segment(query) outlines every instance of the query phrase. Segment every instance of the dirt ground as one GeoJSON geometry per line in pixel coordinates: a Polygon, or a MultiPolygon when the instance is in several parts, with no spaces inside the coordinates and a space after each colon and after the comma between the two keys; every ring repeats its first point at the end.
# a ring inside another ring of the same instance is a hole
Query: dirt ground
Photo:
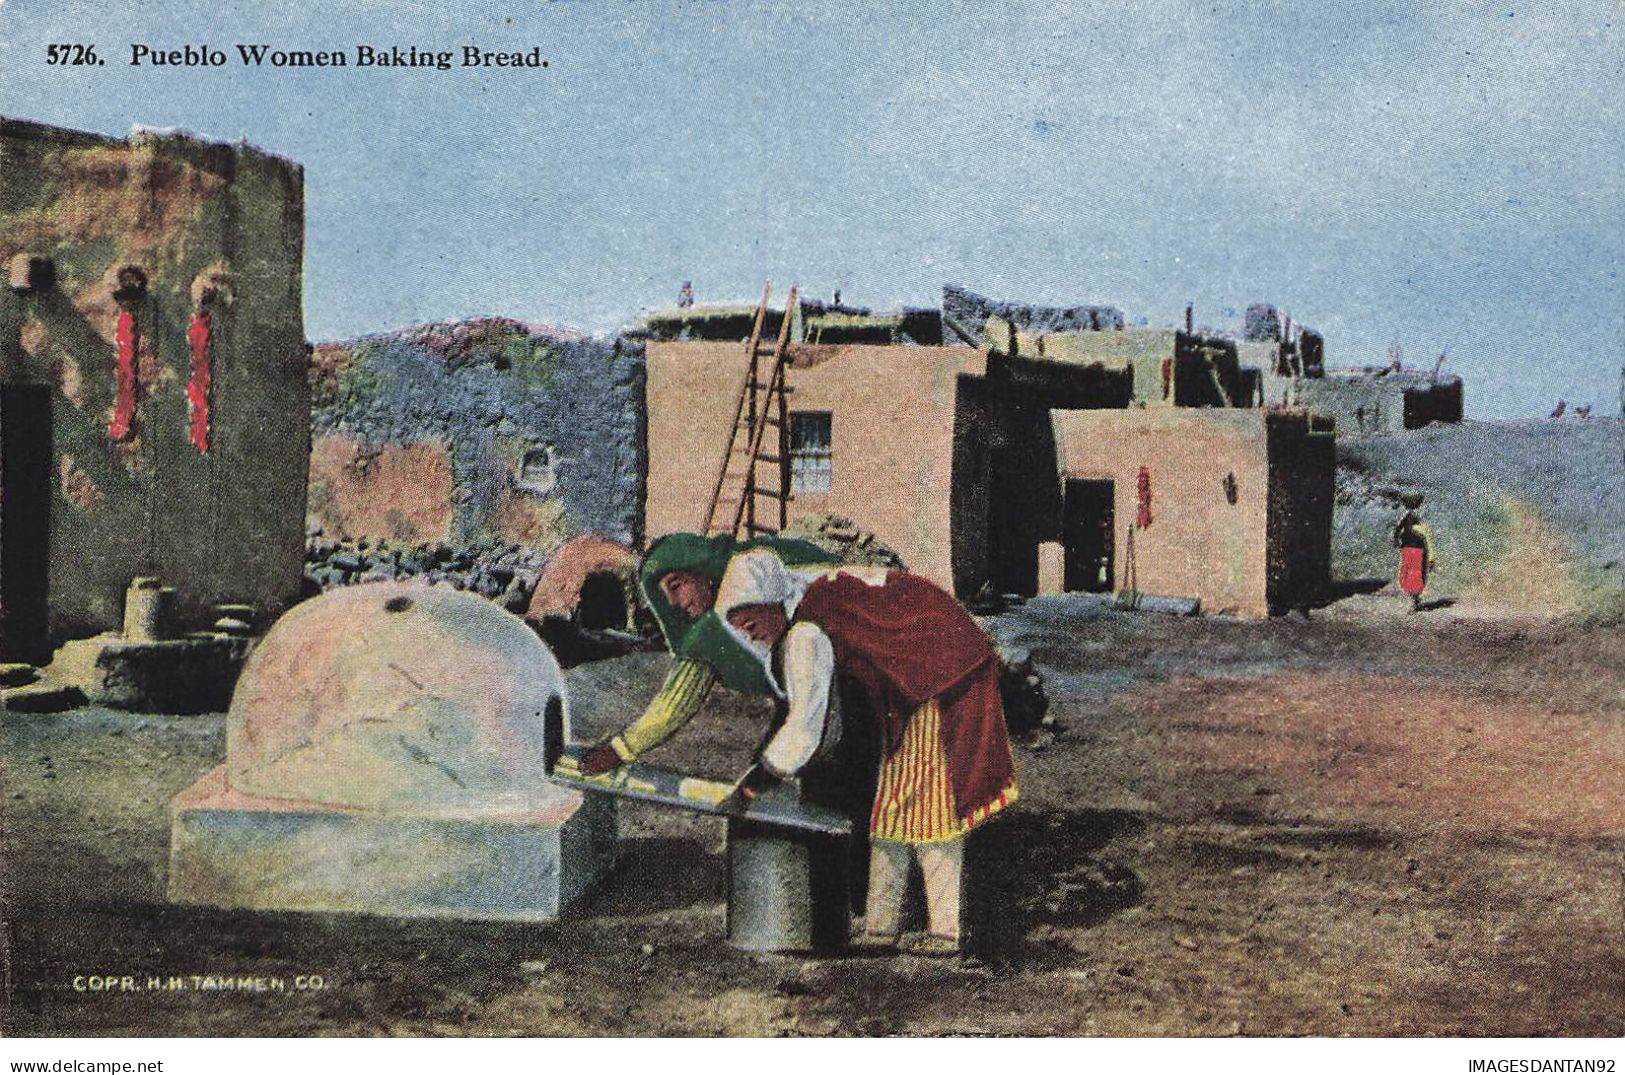
{"type": "MultiPolygon", "coordinates": [[[[808,959],[738,953],[724,944],[722,830],[718,821],[635,804],[622,809],[622,864],[599,893],[556,926],[512,926],[182,909],[163,903],[168,800],[223,756],[223,720],[87,711],[52,717],[5,714],[3,824],[9,988],[3,1031],[20,1035],[284,1035],[288,1034],[685,1035],[1101,1034],[1106,1035],[1625,1035],[1621,838],[1625,833],[1625,645],[1618,627],[1399,612],[1399,601],[1370,594],[1345,608],[1262,623],[1115,613],[1086,598],[1040,598],[987,623],[1004,643],[1034,652],[1060,729],[1017,746],[1023,794],[990,858],[1011,896],[1003,913],[1022,942],[1019,967],[962,966],[912,957],[808,959]],[[75,992],[75,975],[321,976],[323,988],[281,992],[75,992]]],[[[578,736],[617,725],[655,688],[665,658],[643,653],[582,666],[569,673],[578,736]]],[[[741,762],[760,729],[758,708],[735,698],[702,717],[663,752],[668,764],[723,775],[741,762]]]]}

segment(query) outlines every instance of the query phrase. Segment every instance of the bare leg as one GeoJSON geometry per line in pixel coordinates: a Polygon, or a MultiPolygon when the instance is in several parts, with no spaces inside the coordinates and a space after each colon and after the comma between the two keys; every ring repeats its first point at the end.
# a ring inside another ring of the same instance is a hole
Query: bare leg
{"type": "Polygon", "coordinates": [[[964,840],[960,838],[949,842],[922,844],[917,849],[923,876],[930,933],[940,937],[958,939],[960,934],[961,892],[964,840]]]}
{"type": "Polygon", "coordinates": [[[864,933],[872,935],[880,935],[894,938],[899,934],[901,906],[909,871],[911,849],[909,844],[877,840],[872,843],[864,933]]]}

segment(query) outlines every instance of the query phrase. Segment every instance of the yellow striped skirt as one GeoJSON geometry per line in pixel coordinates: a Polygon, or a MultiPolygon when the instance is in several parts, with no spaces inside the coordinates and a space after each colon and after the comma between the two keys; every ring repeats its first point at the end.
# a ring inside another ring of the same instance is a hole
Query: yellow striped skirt
{"type": "Polygon", "coordinates": [[[914,844],[952,841],[960,837],[1017,799],[1014,777],[998,797],[962,818],[954,799],[941,732],[941,707],[935,698],[921,705],[910,717],[900,747],[882,763],[871,821],[870,839],[914,844]]]}

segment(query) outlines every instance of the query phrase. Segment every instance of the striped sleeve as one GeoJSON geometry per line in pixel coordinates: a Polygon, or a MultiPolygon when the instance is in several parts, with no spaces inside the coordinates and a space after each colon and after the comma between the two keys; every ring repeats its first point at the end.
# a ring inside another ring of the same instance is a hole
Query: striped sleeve
{"type": "Polygon", "coordinates": [[[687,659],[678,659],[669,673],[660,692],[650,703],[642,715],[611,740],[611,744],[624,761],[630,761],[662,743],[681,728],[699,711],[717,678],[716,672],[705,662],[687,659]]]}

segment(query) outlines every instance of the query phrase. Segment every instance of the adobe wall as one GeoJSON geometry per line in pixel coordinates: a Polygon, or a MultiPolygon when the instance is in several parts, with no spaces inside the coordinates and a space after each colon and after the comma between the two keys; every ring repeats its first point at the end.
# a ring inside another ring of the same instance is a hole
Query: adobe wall
{"type": "MultiPolygon", "coordinates": [[[[49,417],[30,439],[50,442],[39,458],[48,472],[48,503],[9,497],[8,511],[48,513],[49,573],[44,595],[51,643],[119,627],[125,588],[133,575],[155,574],[177,589],[182,626],[207,625],[214,602],[252,603],[270,617],[300,597],[309,425],[302,312],[303,173],[298,165],[241,144],[210,143],[187,135],[138,133],[126,141],[0,118],[0,264],[24,253],[50,259],[54,273],[30,294],[0,293],[0,383],[22,393],[29,384],[49,395],[49,417]],[[187,336],[195,309],[194,282],[206,279],[221,297],[211,308],[209,428],[205,451],[192,443],[187,392],[193,364],[187,336]],[[119,271],[128,265],[141,268],[147,287],[125,293],[140,342],[129,347],[133,416],[126,429],[115,422],[119,271]]],[[[37,655],[39,638],[21,645],[37,655]]]]}
{"type": "Polygon", "coordinates": [[[1038,546],[1060,532],[1063,506],[1056,478],[1058,472],[1057,447],[1048,415],[1058,394],[1020,385],[1018,378],[993,375],[984,382],[991,403],[989,423],[981,430],[964,430],[964,434],[987,440],[990,459],[987,494],[986,579],[998,593],[1030,594],[1038,592],[1038,546]]]}
{"type": "Polygon", "coordinates": [[[1328,376],[1296,379],[1273,377],[1266,396],[1273,401],[1281,397],[1335,418],[1339,434],[1351,435],[1363,432],[1397,432],[1422,427],[1432,422],[1459,422],[1462,418],[1463,391],[1461,379],[1447,375],[1434,382],[1427,375],[1405,370],[1395,373],[1332,371],[1328,376]]]}
{"type": "Polygon", "coordinates": [[[310,471],[310,522],[330,538],[369,538],[409,544],[492,541],[523,545],[547,554],[572,537],[592,532],[629,544],[640,541],[644,458],[642,347],[634,342],[587,339],[506,319],[428,325],[316,348],[312,362],[314,443],[310,471]]]}
{"type": "Polygon", "coordinates": [[[1268,527],[1268,602],[1273,613],[1314,607],[1327,592],[1331,575],[1331,539],[1336,481],[1335,433],[1331,419],[1305,409],[1266,411],[1270,487],[1268,527]]]}
{"type": "Polygon", "coordinates": [[[1000,402],[987,377],[961,374],[956,394],[950,513],[952,576],[956,596],[974,595],[993,580],[992,492],[995,478],[995,438],[1000,402]]]}
{"type": "Polygon", "coordinates": [[[1201,598],[1203,610],[1262,617],[1268,614],[1266,543],[1269,476],[1263,411],[1235,409],[1135,409],[1052,412],[1061,479],[1111,479],[1114,483],[1114,590],[1124,590],[1131,558],[1142,594],[1201,598]],[[1137,526],[1138,474],[1143,465],[1150,473],[1152,522],[1144,528],[1137,526]],[[1227,495],[1227,478],[1234,476],[1235,503],[1227,495]]]}
{"type": "MultiPolygon", "coordinates": [[[[798,346],[790,376],[790,409],[832,412],[832,476],[829,494],[803,495],[790,505],[790,515],[827,512],[849,517],[899,553],[911,569],[950,589],[954,583],[951,515],[960,374],[984,374],[986,353],[970,347],[932,348],[901,345],[798,346]]],[[[645,521],[648,535],[698,529],[703,523],[746,368],[743,342],[651,342],[648,346],[647,414],[650,451],[645,521]]]]}

